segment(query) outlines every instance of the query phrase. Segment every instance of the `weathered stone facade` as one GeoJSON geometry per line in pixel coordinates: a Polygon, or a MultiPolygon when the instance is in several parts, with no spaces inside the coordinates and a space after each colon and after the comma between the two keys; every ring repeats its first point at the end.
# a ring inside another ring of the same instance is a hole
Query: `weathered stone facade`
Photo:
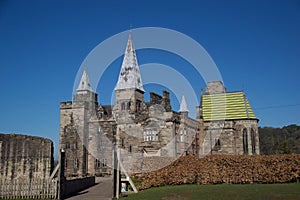
{"type": "Polygon", "coordinates": [[[260,154],[259,145],[258,120],[255,116],[243,92],[239,92],[227,93],[221,81],[216,81],[208,84],[206,91],[206,94],[201,95],[201,104],[199,108],[199,112],[198,117],[201,123],[200,134],[201,141],[200,154],[204,155],[209,153],[214,154],[231,154],[244,155],[242,154],[251,155],[260,154]],[[209,111],[205,113],[204,108],[207,102],[209,111]],[[204,95],[206,95],[210,101],[204,100],[204,95]],[[220,116],[219,113],[223,113],[220,116]]]}
{"type": "MultiPolygon", "coordinates": [[[[202,102],[202,96],[200,106],[196,108],[198,118],[194,119],[189,117],[186,103],[183,97],[179,112],[172,110],[168,91],[163,91],[162,95],[150,92],[150,102],[144,102],[144,91],[139,71],[131,35],[130,35],[126,49],[117,85],[115,89],[116,103],[112,105],[102,105],[98,103],[97,95],[91,88],[86,70],[84,71],[76,93],[73,96],[73,102],[61,102],[60,107],[60,148],[66,152],[66,158],[65,173],[66,177],[79,177],[97,174],[111,173],[113,145],[120,149],[120,158],[126,170],[130,171],[132,165],[136,164],[141,158],[155,156],[174,158],[184,155],[190,155],[201,156],[207,153],[242,154],[259,154],[257,119],[235,115],[231,119],[218,120],[206,118],[207,109],[202,102]],[[243,146],[250,134],[254,136],[243,146]],[[242,135],[247,130],[247,137],[242,135]]],[[[218,82],[208,83],[207,94],[213,94],[226,93],[226,89],[218,82]]]]}
{"type": "Polygon", "coordinates": [[[51,140],[43,138],[38,137],[15,134],[0,134],[0,180],[5,181],[20,180],[18,181],[27,180],[48,180],[50,176],[53,169],[54,160],[53,155],[53,144],[51,140]]]}
{"type": "MultiPolygon", "coordinates": [[[[61,125],[60,132],[60,148],[64,150],[66,154],[65,173],[66,177],[80,177],[93,174],[98,174],[111,173],[113,142],[121,151],[121,157],[123,162],[129,164],[142,157],[153,156],[178,157],[179,155],[190,153],[196,155],[199,153],[194,149],[188,152],[188,148],[194,139],[198,129],[198,121],[194,120],[183,114],[171,110],[170,103],[165,103],[170,101],[168,92],[164,91],[164,97],[157,94],[152,93],[150,102],[141,101],[139,107],[132,110],[129,107],[122,110],[122,103],[110,106],[99,105],[96,101],[88,101],[92,91],[87,91],[86,101],[81,104],[76,101],[78,94],[74,94],[74,102],[62,102],[60,105],[61,125]],[[160,103],[157,99],[161,99],[160,103]],[[89,108],[96,108],[90,110],[89,108]]],[[[129,104],[134,105],[134,99],[128,101],[129,104]]]]}

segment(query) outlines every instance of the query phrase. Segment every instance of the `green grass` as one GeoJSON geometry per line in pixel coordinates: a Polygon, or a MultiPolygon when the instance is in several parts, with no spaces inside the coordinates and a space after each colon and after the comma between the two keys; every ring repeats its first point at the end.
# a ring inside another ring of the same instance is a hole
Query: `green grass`
{"type": "Polygon", "coordinates": [[[232,185],[227,184],[211,185],[190,185],[170,186],[158,187],[145,190],[140,192],[136,194],[131,194],[125,197],[122,197],[121,200],[187,200],[197,200],[201,199],[208,200],[213,200],[226,199],[230,200],[234,199],[253,200],[264,200],[273,199],[271,200],[282,199],[289,200],[300,199],[300,184],[294,183],[289,184],[252,184],[238,185],[239,184],[232,185]]]}

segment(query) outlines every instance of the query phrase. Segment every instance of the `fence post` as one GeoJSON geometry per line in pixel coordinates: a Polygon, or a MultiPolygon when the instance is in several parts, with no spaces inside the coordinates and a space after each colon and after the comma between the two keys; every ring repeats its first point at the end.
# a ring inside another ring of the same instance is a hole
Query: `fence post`
{"type": "Polygon", "coordinates": [[[113,154],[113,200],[114,200],[118,199],[119,195],[119,186],[120,182],[119,177],[120,179],[119,175],[118,162],[117,150],[115,146],[114,145],[113,154]]]}
{"type": "Polygon", "coordinates": [[[59,200],[64,199],[65,185],[65,177],[64,173],[65,167],[65,152],[63,148],[60,153],[60,157],[59,164],[60,166],[58,176],[58,182],[57,186],[58,188],[57,192],[58,194],[57,196],[59,200]]]}

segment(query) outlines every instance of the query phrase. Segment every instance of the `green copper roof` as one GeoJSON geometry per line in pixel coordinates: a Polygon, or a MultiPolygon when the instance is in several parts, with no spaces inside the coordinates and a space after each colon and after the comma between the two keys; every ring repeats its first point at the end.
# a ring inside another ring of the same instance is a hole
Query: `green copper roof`
{"type": "Polygon", "coordinates": [[[202,113],[204,121],[222,120],[245,119],[257,119],[246,97],[243,92],[233,92],[231,93],[227,93],[215,94],[207,95],[209,94],[202,95],[202,113]]]}

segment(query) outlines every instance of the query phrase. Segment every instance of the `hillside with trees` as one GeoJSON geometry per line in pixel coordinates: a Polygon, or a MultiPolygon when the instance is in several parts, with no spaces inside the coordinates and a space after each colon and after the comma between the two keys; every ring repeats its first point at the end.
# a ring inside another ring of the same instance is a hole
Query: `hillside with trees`
{"type": "Polygon", "coordinates": [[[265,127],[259,128],[260,148],[261,155],[262,154],[268,155],[273,154],[288,154],[293,153],[300,154],[300,126],[298,126],[294,124],[286,126],[285,126],[281,128],[265,127]]]}

